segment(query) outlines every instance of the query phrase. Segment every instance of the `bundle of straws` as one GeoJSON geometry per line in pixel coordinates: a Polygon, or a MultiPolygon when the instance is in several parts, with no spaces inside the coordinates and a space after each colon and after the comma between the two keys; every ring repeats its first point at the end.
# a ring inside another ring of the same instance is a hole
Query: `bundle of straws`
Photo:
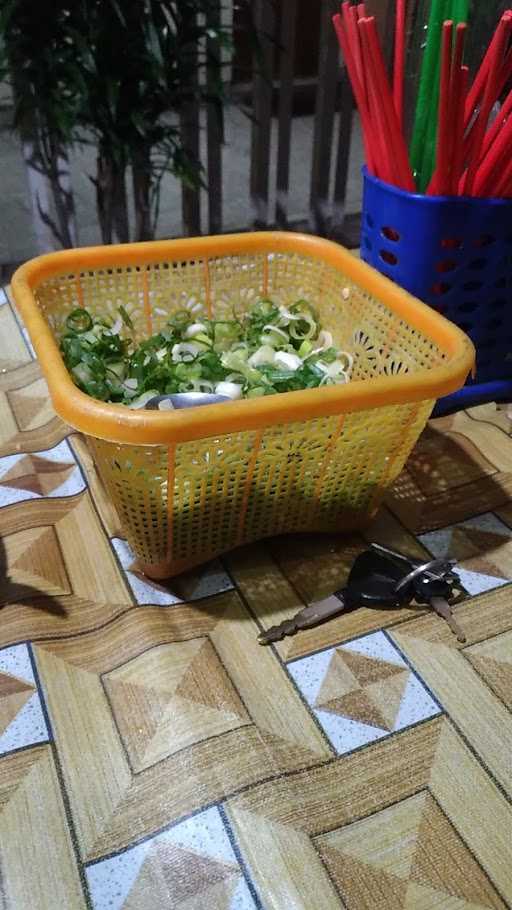
{"type": "Polygon", "coordinates": [[[364,2],[354,5],[347,0],[332,19],[361,117],[365,155],[369,172],[384,181],[411,192],[425,192],[429,195],[458,195],[484,197],[512,197],[512,90],[501,100],[512,76],[512,10],[507,10],[502,17],[471,85],[464,57],[467,28],[468,0],[432,0],[425,50],[423,57],[410,152],[404,135],[404,94],[407,0],[396,0],[396,25],[392,85],[389,78],[374,16],[367,16],[364,2]],[[447,10],[452,18],[444,18],[447,10]]]}

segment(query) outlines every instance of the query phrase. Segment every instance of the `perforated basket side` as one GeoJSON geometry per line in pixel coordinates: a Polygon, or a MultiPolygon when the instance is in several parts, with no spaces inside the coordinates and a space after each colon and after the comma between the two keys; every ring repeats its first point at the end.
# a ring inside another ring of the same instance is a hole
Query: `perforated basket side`
{"type": "Polygon", "coordinates": [[[374,514],[386,490],[398,474],[429,413],[432,402],[416,405],[394,406],[233,435],[222,435],[169,448],[121,446],[92,438],[89,442],[98,470],[115,505],[132,550],[146,572],[155,577],[168,577],[243,543],[284,532],[343,530],[364,525],[374,514]]]}

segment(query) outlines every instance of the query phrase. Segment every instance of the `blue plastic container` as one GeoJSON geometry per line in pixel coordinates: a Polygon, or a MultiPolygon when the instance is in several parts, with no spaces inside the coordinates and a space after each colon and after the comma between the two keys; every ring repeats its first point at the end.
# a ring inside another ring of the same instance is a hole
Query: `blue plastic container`
{"type": "Polygon", "coordinates": [[[477,350],[477,373],[460,391],[438,401],[433,416],[438,416],[488,401],[512,401],[512,200],[480,199],[465,197],[430,197],[408,193],[374,178],[364,169],[364,196],[362,220],[361,255],[364,260],[455,323],[471,338],[477,350]]]}

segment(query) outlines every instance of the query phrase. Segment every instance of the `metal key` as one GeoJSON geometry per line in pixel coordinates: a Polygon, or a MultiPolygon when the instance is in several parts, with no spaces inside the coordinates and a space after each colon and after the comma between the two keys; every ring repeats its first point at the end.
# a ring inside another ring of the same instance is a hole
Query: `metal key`
{"type": "Polygon", "coordinates": [[[408,605],[413,599],[420,603],[428,603],[447,622],[459,641],[466,641],[465,637],[454,618],[447,598],[452,596],[453,588],[457,586],[458,578],[453,569],[455,564],[453,560],[439,559],[426,562],[416,560],[374,543],[369,549],[358,556],[353,564],[346,587],[330,596],[299,611],[294,617],[260,633],[258,640],[262,645],[279,641],[303,629],[311,628],[332,617],[357,606],[399,607],[408,605]]]}
{"type": "Polygon", "coordinates": [[[460,643],[466,643],[467,639],[464,633],[456,621],[453,615],[450,604],[446,601],[444,597],[432,597],[430,601],[430,605],[434,611],[446,621],[450,628],[457,638],[460,643]]]}
{"type": "Polygon", "coordinates": [[[346,606],[344,600],[339,596],[335,594],[325,599],[317,602],[299,611],[293,618],[284,621],[259,634],[258,638],[259,644],[267,644],[277,642],[288,636],[294,635],[297,631],[313,627],[341,612],[346,606]]]}

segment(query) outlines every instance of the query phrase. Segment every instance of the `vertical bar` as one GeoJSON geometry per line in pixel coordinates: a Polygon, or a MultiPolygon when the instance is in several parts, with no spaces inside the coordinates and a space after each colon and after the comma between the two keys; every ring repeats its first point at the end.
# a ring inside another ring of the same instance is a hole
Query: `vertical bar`
{"type": "Polygon", "coordinates": [[[259,51],[254,57],[253,92],[253,119],[251,135],[251,162],[250,191],[253,210],[255,227],[266,227],[268,222],[268,201],[271,125],[274,36],[274,11],[273,0],[254,0],[254,23],[258,33],[259,51]]]}
{"type": "Polygon", "coordinates": [[[269,263],[268,256],[265,254],[263,262],[263,272],[262,289],[262,293],[263,297],[268,297],[269,275],[269,263]]]}
{"type": "MultiPolygon", "coordinates": [[[[388,1],[381,13],[381,17],[377,16],[377,20],[388,73],[392,74],[392,67],[394,51],[395,25],[395,3],[388,1]]],[[[392,77],[389,82],[392,84],[392,77]]]]}
{"type": "Polygon", "coordinates": [[[276,184],[277,193],[276,204],[276,223],[279,228],[287,228],[288,200],[290,160],[293,98],[293,86],[297,8],[297,0],[286,0],[282,5],[282,19],[280,39],[280,81],[279,92],[278,125],[277,177],[276,184]]]}
{"type": "Polygon", "coordinates": [[[80,308],[84,308],[83,290],[82,285],[80,279],[80,274],[77,274],[75,280],[77,296],[78,305],[80,308]]]}
{"type": "Polygon", "coordinates": [[[208,318],[211,320],[212,316],[211,283],[209,265],[209,260],[205,258],[204,263],[204,275],[205,297],[208,318]]]}
{"type": "MultiPolygon", "coordinates": [[[[199,140],[198,65],[197,52],[190,48],[188,52],[191,58],[190,63],[190,98],[184,104],[180,114],[180,121],[181,135],[184,148],[192,161],[199,162],[200,149],[199,140]]],[[[182,183],[182,214],[184,234],[189,236],[199,234],[201,230],[200,207],[200,195],[199,188],[191,188],[182,183]]]]}
{"type": "Polygon", "coordinates": [[[249,502],[252,480],[257,460],[260,450],[264,430],[258,430],[255,434],[252,444],[252,453],[248,464],[244,490],[242,498],[242,502],[240,507],[237,542],[239,544],[243,543],[245,521],[249,502]]]}
{"type": "MultiPolygon", "coordinates": [[[[200,218],[200,201],[199,190],[182,184],[182,214],[184,235],[191,236],[201,233],[200,218]]],[[[198,161],[199,153],[199,111],[196,102],[191,102],[181,114],[181,128],[184,145],[192,158],[198,161]]]]}
{"type": "Polygon", "coordinates": [[[175,472],[175,445],[168,446],[167,461],[167,502],[166,506],[167,510],[167,549],[166,558],[168,562],[173,558],[174,502],[175,472]]]}
{"type": "Polygon", "coordinates": [[[143,303],[146,325],[147,336],[150,338],[153,332],[152,327],[152,308],[150,300],[149,292],[148,269],[147,266],[142,273],[143,299],[143,303]]]}
{"type": "MultiPolygon", "coordinates": [[[[222,153],[223,131],[223,113],[220,105],[210,101],[207,106],[207,162],[208,184],[208,229],[210,234],[220,233],[222,227],[222,153]]],[[[219,37],[209,37],[206,42],[207,64],[206,74],[208,95],[214,95],[217,86],[223,75],[221,63],[221,51],[219,37]]],[[[220,0],[211,0],[207,21],[212,33],[216,33],[220,27],[221,21],[221,7],[220,0]]]]}
{"type": "Polygon", "coordinates": [[[319,55],[319,66],[315,113],[310,192],[310,222],[312,230],[320,234],[326,234],[329,220],[329,194],[331,167],[331,152],[336,93],[338,62],[338,47],[331,20],[331,10],[328,4],[322,4],[319,55]]]}
{"type": "Polygon", "coordinates": [[[346,195],[348,172],[352,134],[353,118],[353,96],[346,68],[342,72],[340,87],[340,99],[339,132],[337,153],[335,169],[335,180],[331,223],[329,233],[335,236],[340,232],[343,226],[345,217],[346,195]]]}

